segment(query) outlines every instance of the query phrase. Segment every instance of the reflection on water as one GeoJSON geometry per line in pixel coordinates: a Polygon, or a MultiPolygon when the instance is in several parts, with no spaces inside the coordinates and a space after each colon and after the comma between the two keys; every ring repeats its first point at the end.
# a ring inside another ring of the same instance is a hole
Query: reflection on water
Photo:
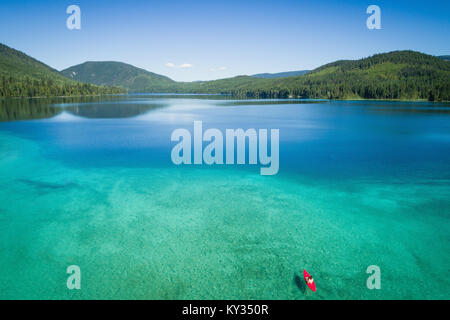
{"type": "Polygon", "coordinates": [[[332,101],[336,106],[343,107],[364,107],[368,113],[373,113],[387,115],[418,114],[450,114],[450,103],[433,103],[422,101],[416,101],[412,102],[404,101],[375,101],[361,100],[359,101],[332,101]]]}
{"type": "Polygon", "coordinates": [[[106,96],[102,97],[80,97],[29,99],[0,99],[0,121],[36,120],[50,118],[55,116],[65,111],[76,116],[87,118],[128,118],[147,113],[152,110],[166,106],[164,103],[149,103],[137,100],[129,101],[129,96],[106,96]]]}
{"type": "Polygon", "coordinates": [[[326,100],[311,100],[305,99],[301,100],[297,99],[267,99],[265,100],[236,100],[232,101],[222,102],[215,103],[215,105],[220,106],[231,106],[250,105],[248,106],[257,105],[273,105],[300,104],[305,104],[322,103],[328,101],[326,100]]]}
{"type": "MultiPolygon", "coordinates": [[[[145,94],[132,94],[128,95],[118,95],[87,97],[63,97],[31,99],[0,99],[0,121],[11,121],[41,119],[54,117],[64,111],[75,116],[94,119],[129,118],[145,114],[153,110],[174,105],[173,101],[195,99],[201,105],[200,100],[206,102],[208,106],[213,105],[223,107],[267,105],[291,105],[331,103],[328,100],[269,99],[263,100],[248,99],[238,100],[230,96],[218,95],[145,94]]],[[[446,103],[412,102],[377,101],[332,101],[331,104],[337,107],[364,107],[369,113],[388,114],[422,113],[433,114],[450,114],[450,104],[446,103]]],[[[187,104],[180,104],[178,102],[174,104],[185,108],[187,104]]]]}
{"type": "Polygon", "coordinates": [[[126,104],[126,105],[110,103],[104,104],[91,104],[81,105],[72,106],[64,108],[64,110],[74,115],[75,115],[87,118],[126,118],[133,117],[139,115],[144,114],[152,110],[166,106],[167,105],[161,104],[126,104]]]}
{"type": "Polygon", "coordinates": [[[0,99],[0,121],[15,121],[20,120],[43,119],[52,117],[63,111],[60,109],[52,106],[44,102],[40,99],[0,99]]]}

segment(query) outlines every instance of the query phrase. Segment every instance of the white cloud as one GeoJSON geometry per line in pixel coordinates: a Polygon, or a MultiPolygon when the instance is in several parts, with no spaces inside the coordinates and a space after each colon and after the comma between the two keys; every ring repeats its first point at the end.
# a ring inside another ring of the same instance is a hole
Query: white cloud
{"type": "Polygon", "coordinates": [[[186,63],[179,65],[175,65],[174,63],[168,62],[170,63],[166,63],[166,66],[172,68],[189,68],[193,67],[193,65],[188,63],[186,63]]]}
{"type": "Polygon", "coordinates": [[[224,66],[216,68],[212,68],[209,70],[213,72],[218,71],[222,71],[228,69],[224,66]]]}

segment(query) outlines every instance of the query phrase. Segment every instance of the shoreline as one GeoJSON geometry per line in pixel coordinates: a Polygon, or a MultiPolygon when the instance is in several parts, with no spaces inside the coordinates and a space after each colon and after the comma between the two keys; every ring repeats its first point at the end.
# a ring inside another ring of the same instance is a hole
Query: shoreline
{"type": "Polygon", "coordinates": [[[435,101],[431,101],[424,99],[366,99],[362,98],[340,99],[314,98],[248,98],[236,97],[232,95],[216,93],[166,93],[144,92],[133,92],[135,93],[111,94],[83,95],[65,96],[41,96],[19,97],[0,97],[0,100],[13,99],[34,99],[71,98],[104,97],[119,96],[148,95],[152,95],[156,96],[160,95],[165,96],[171,96],[171,95],[180,97],[185,96],[226,96],[238,100],[284,100],[289,101],[298,100],[305,101],[309,100],[314,101],[345,101],[352,102],[350,101],[388,102],[416,102],[439,103],[450,103],[450,100],[435,101]]]}

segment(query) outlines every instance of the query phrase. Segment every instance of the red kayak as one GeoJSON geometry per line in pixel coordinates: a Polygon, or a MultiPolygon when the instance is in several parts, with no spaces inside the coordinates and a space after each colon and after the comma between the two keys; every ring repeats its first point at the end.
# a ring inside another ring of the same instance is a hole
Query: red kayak
{"type": "Polygon", "coordinates": [[[303,273],[305,281],[308,287],[314,292],[316,291],[316,286],[314,280],[312,284],[309,284],[306,279],[307,277],[311,277],[307,271],[305,270],[304,269],[303,273]]]}

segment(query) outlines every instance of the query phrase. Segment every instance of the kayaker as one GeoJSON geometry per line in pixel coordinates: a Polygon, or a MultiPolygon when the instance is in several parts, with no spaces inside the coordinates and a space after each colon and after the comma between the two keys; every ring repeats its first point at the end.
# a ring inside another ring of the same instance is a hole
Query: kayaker
{"type": "Polygon", "coordinates": [[[311,286],[314,282],[314,280],[312,276],[309,276],[305,277],[305,279],[307,283],[307,284],[311,284],[311,286]]]}

